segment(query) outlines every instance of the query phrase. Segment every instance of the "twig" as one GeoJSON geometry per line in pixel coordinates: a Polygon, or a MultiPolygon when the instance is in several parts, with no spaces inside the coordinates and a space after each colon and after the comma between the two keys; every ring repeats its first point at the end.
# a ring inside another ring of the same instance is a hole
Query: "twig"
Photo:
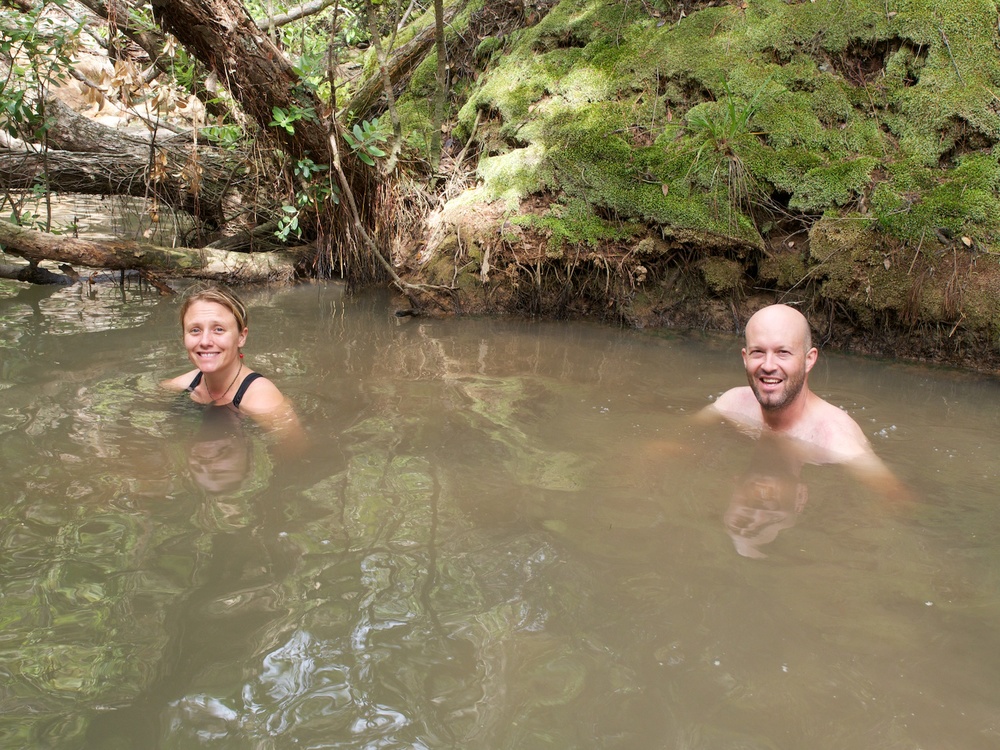
{"type": "Polygon", "coordinates": [[[457,173],[476,134],[481,119],[482,111],[477,109],[476,117],[471,130],[470,135],[454,163],[453,173],[457,173]]]}
{"type": "Polygon", "coordinates": [[[948,38],[942,26],[939,26],[939,31],[942,37],[942,39],[948,52],[949,57],[961,84],[964,86],[965,83],[952,52],[948,38]]]}
{"type": "Polygon", "coordinates": [[[908,277],[911,274],[917,258],[919,255],[925,235],[926,230],[925,228],[922,232],[919,242],[912,261],[907,273],[908,277]]]}

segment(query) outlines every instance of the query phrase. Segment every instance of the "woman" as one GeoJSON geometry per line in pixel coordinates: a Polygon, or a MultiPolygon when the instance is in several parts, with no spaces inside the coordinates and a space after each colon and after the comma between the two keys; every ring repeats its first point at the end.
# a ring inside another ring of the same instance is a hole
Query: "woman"
{"type": "Polygon", "coordinates": [[[272,382],[246,365],[241,348],[245,344],[248,332],[248,317],[245,305],[231,291],[218,287],[210,287],[187,296],[180,310],[184,344],[190,359],[196,369],[174,378],[163,381],[162,385],[171,390],[188,391],[192,400],[203,405],[226,408],[235,412],[249,415],[268,429],[279,431],[284,436],[296,436],[299,431],[299,424],[293,408],[272,382]]]}

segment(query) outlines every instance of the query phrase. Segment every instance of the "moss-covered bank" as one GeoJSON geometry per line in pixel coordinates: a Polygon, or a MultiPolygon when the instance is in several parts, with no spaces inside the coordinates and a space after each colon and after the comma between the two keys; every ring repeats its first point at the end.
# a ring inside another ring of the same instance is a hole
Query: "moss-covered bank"
{"type": "MultiPolygon", "coordinates": [[[[741,0],[705,2],[613,3],[603,0],[563,0],[550,9],[530,6],[523,17],[535,24],[492,37],[482,25],[470,57],[478,68],[464,79],[452,139],[478,147],[477,185],[448,202],[401,261],[413,278],[456,287],[461,310],[597,315],[636,325],[681,324],[733,329],[758,304],[778,298],[803,303],[819,332],[836,343],[868,351],[943,360],[988,368],[1000,363],[1000,65],[997,0],[741,0]]],[[[420,131],[420,88],[401,104],[411,130],[420,131]]],[[[462,18],[482,18],[490,4],[473,3],[462,18]]]]}

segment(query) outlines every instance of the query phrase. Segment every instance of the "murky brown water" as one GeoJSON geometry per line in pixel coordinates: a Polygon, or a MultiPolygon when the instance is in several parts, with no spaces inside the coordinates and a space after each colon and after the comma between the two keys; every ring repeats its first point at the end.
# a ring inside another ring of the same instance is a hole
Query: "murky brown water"
{"type": "MultiPolygon", "coordinates": [[[[293,397],[311,436],[312,450],[295,461],[279,461],[259,431],[215,432],[193,403],[158,391],[158,381],[185,368],[173,300],[111,287],[44,290],[0,282],[0,746],[24,748],[493,748],[764,749],[995,748],[1000,745],[1000,509],[1000,383],[980,376],[824,354],[810,379],[815,390],[851,411],[916,497],[907,505],[889,504],[834,467],[807,467],[786,488],[802,512],[775,516],[776,537],[756,560],[738,554],[722,520],[750,467],[771,464],[759,445],[725,427],[696,427],[689,416],[743,377],[735,339],[632,331],[572,323],[396,319],[380,294],[345,300],[336,286],[252,293],[248,359],[293,397]]],[[[773,491],[756,476],[753,491],[773,491]]]]}

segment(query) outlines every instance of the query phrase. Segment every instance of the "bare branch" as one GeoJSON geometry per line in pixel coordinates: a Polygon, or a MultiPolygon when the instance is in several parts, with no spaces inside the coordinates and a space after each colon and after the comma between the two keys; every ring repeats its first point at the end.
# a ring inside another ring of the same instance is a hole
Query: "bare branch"
{"type": "Polygon", "coordinates": [[[294,21],[316,14],[333,5],[338,0],[312,0],[312,1],[291,9],[285,13],[266,18],[259,19],[255,19],[256,25],[262,30],[266,31],[283,26],[294,21]]]}

